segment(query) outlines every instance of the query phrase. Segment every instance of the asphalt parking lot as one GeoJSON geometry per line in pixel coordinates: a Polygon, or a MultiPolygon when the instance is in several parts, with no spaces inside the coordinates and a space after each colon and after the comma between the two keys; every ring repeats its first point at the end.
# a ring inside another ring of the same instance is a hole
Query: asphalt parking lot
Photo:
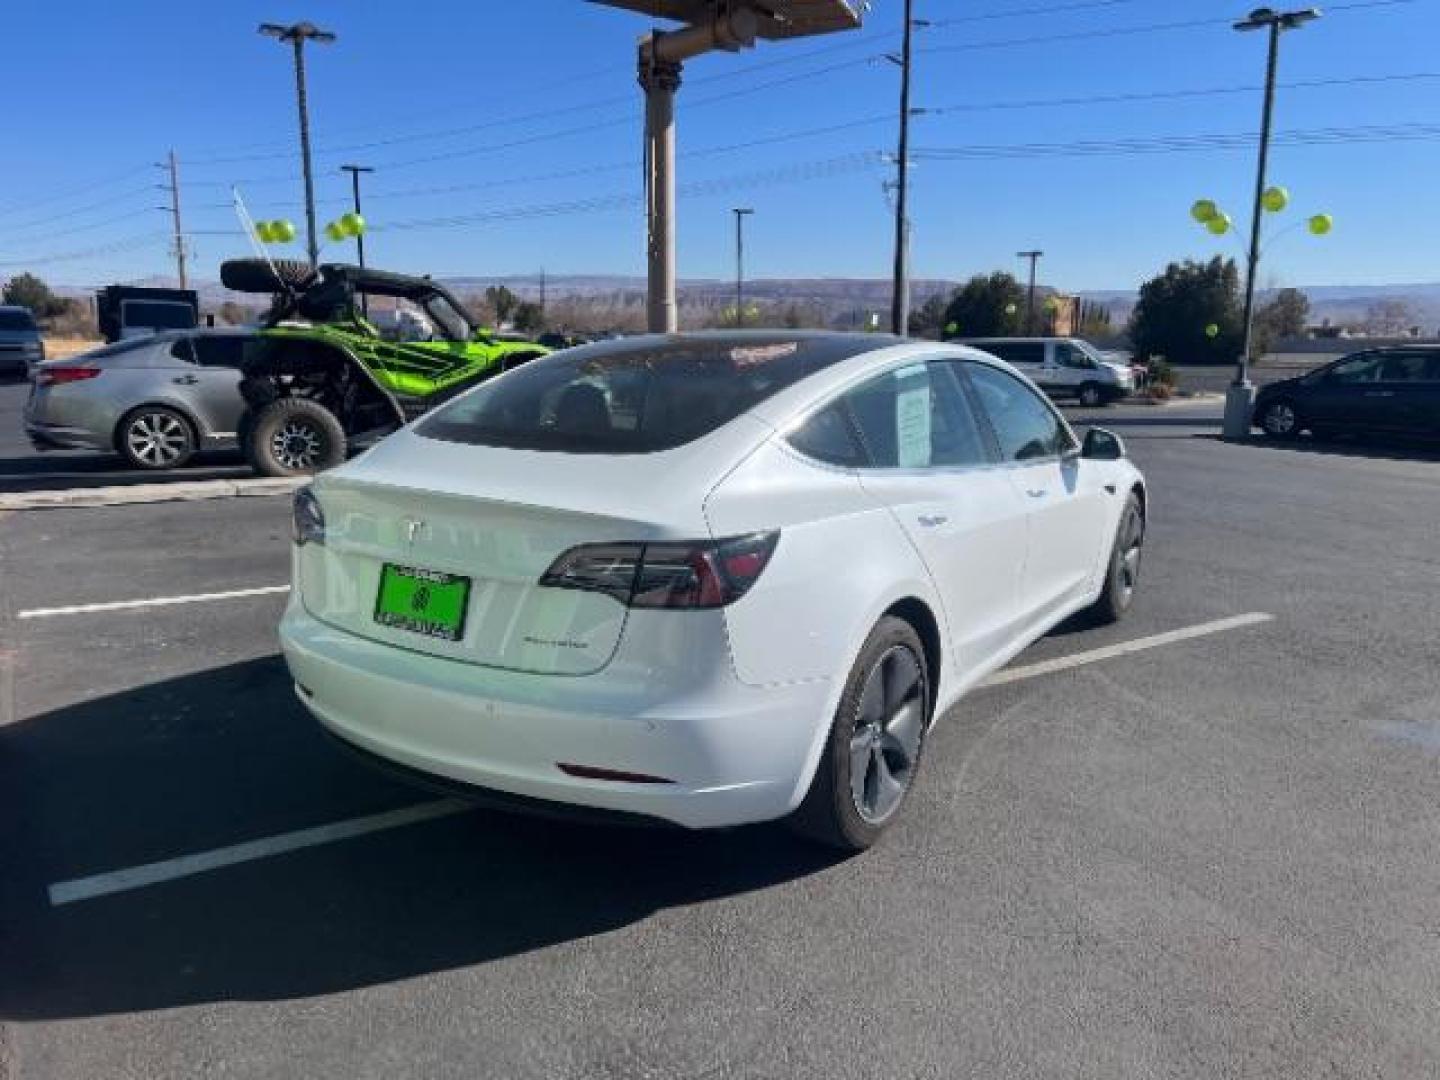
{"type": "Polygon", "coordinates": [[[1440,606],[1439,460],[1402,449],[1222,444],[1213,406],[1106,411],[1152,484],[1152,524],[1141,595],[1129,620],[1101,631],[1062,626],[940,722],[907,815],[876,851],[841,862],[767,827],[702,835],[554,824],[461,807],[377,777],[333,748],[293,699],[274,641],[287,573],[287,498],[0,513],[0,952],[0,1077],[1107,1077],[1440,1076],[1440,680],[1434,617],[1440,606]]]}

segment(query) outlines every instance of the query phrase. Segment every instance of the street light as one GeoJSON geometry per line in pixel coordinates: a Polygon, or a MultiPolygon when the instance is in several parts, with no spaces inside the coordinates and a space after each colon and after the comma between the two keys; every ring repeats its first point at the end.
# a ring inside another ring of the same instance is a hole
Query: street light
{"type": "Polygon", "coordinates": [[[735,216],[736,236],[736,324],[738,328],[744,326],[743,273],[743,226],[744,218],[754,214],[754,209],[737,207],[732,210],[735,216]]]}
{"type": "Polygon", "coordinates": [[[1284,31],[1293,30],[1320,17],[1320,11],[1314,7],[1279,13],[1272,8],[1257,8],[1245,19],[1234,24],[1234,29],[1242,32],[1269,30],[1266,77],[1249,250],[1243,321],[1243,347],[1237,363],[1235,380],[1227,389],[1223,433],[1225,438],[1240,439],[1249,436],[1255,389],[1249,379],[1249,359],[1253,336],[1254,300],[1257,268],[1260,252],[1259,243],[1273,111],[1280,34],[1284,31]]]}
{"type": "Polygon", "coordinates": [[[307,224],[307,239],[309,259],[312,267],[317,266],[319,250],[317,241],[304,55],[304,45],[308,40],[326,45],[337,40],[334,33],[322,30],[307,21],[287,26],[265,22],[259,26],[259,33],[292,44],[296,77],[298,109],[307,224]]]}

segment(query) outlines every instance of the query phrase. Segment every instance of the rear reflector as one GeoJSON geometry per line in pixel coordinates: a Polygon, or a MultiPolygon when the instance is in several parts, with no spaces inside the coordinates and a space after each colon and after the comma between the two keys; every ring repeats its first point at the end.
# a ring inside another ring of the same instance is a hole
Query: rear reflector
{"type": "Polygon", "coordinates": [[[667,778],[596,767],[561,762],[556,764],[560,770],[568,775],[579,778],[614,782],[648,784],[672,784],[676,782],[667,778]]]}
{"type": "Polygon", "coordinates": [[[88,380],[97,377],[102,373],[102,369],[94,367],[58,367],[49,369],[43,369],[37,374],[36,381],[39,386],[52,386],[88,380]]]}
{"type": "Polygon", "coordinates": [[[768,564],[780,537],[778,530],[715,541],[691,541],[652,544],[622,543],[583,545],[564,552],[539,580],[542,586],[604,593],[633,608],[666,609],[714,609],[733,603],[747,593],[768,564]]]}

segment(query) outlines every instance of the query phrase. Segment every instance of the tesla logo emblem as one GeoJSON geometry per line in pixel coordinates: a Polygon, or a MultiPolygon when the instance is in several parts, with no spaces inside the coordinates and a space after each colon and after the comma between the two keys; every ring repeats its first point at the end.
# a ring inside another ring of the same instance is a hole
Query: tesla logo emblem
{"type": "Polygon", "coordinates": [[[404,523],[406,535],[407,544],[413,546],[417,539],[425,529],[425,523],[419,519],[405,519],[404,523]]]}

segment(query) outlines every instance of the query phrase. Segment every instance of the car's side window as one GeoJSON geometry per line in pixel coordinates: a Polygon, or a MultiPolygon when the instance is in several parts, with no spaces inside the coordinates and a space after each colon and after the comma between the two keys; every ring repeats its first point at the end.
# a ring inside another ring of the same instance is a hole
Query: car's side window
{"type": "Polygon", "coordinates": [[[203,367],[241,368],[243,358],[245,339],[240,337],[218,336],[214,337],[200,337],[193,341],[197,364],[203,367]]]}
{"type": "Polygon", "coordinates": [[[1082,369],[1089,368],[1091,364],[1088,356],[1080,349],[1070,344],[1061,342],[1054,345],[1056,362],[1061,366],[1069,368],[1082,369]]]}
{"type": "Polygon", "coordinates": [[[788,441],[796,449],[808,456],[824,463],[848,467],[857,467],[866,463],[865,453],[858,441],[843,401],[836,401],[817,412],[791,434],[788,441]]]}
{"type": "Polygon", "coordinates": [[[1429,370],[1434,361],[1432,357],[1422,352],[1397,352],[1382,354],[1379,378],[1385,382],[1416,383],[1429,381],[1430,377],[1429,370]]]}
{"type": "Polygon", "coordinates": [[[966,361],[966,371],[995,433],[1003,460],[1014,462],[1033,461],[1061,455],[1073,450],[1075,445],[1073,438],[1048,401],[1018,379],[1008,373],[986,364],[966,361]]]}
{"type": "Polygon", "coordinates": [[[1363,354],[1345,359],[1330,368],[1326,376],[1326,381],[1343,384],[1367,383],[1379,380],[1383,354],[1376,352],[1363,354]]]}
{"type": "Polygon", "coordinates": [[[791,444],[811,457],[834,464],[906,469],[965,466],[989,463],[984,435],[949,362],[919,362],[890,371],[853,389],[815,414],[790,437],[791,444]]]}

